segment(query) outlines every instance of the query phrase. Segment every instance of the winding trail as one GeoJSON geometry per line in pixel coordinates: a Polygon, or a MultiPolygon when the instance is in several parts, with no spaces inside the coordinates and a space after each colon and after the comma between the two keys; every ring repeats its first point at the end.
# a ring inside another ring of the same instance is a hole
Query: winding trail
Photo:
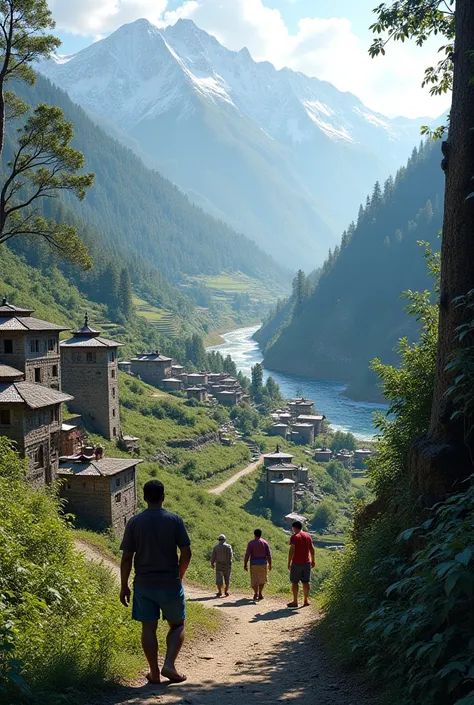
{"type": "MultiPolygon", "coordinates": [[[[256,605],[245,595],[235,595],[222,599],[215,598],[208,590],[186,584],[187,601],[198,601],[208,608],[218,609],[224,617],[223,626],[219,634],[186,644],[179,660],[179,666],[187,673],[188,679],[185,684],[171,684],[165,680],[160,686],[147,685],[143,675],[134,683],[123,685],[90,701],[88,705],[242,705],[285,703],[297,703],[301,705],[378,705],[370,693],[346,673],[338,671],[329,661],[314,627],[318,617],[311,608],[290,609],[286,607],[284,598],[266,598],[256,605]]],[[[117,564],[94,547],[82,541],[76,541],[76,547],[87,559],[106,565],[117,578],[120,570],[117,564]]]]}
{"type": "Polygon", "coordinates": [[[208,494],[218,495],[222,493],[226,489],[234,484],[243,477],[250,474],[261,464],[263,456],[260,456],[258,460],[253,462],[243,469],[239,471],[224,482],[214,488],[208,490],[208,494]]]}

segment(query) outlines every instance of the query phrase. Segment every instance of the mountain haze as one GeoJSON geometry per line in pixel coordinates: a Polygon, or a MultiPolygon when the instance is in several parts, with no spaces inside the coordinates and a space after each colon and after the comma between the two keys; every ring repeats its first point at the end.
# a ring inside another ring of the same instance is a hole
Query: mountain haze
{"type": "Polygon", "coordinates": [[[277,70],[268,62],[255,63],[246,48],[234,53],[187,19],[160,30],[145,20],[137,20],[72,56],[57,57],[40,65],[40,70],[79,103],[104,127],[131,146],[150,165],[157,168],[187,193],[194,202],[251,237],[289,267],[321,264],[325,254],[374,181],[385,177],[403,163],[418,137],[421,120],[390,119],[369,110],[352,94],[342,93],[330,84],[288,69],[277,70]]]}
{"type": "Polygon", "coordinates": [[[438,145],[422,144],[412,155],[406,167],[399,170],[395,178],[387,180],[383,189],[377,183],[364,209],[360,208],[357,223],[353,223],[344,234],[341,245],[323,268],[321,276],[312,294],[305,301],[300,313],[291,312],[291,302],[281,306],[256,336],[265,353],[265,364],[268,368],[323,379],[337,379],[350,383],[349,393],[359,399],[377,399],[376,375],[369,370],[370,361],[376,357],[393,364],[398,360],[395,350],[399,339],[405,336],[412,340],[417,336],[417,322],[405,312],[406,301],[401,299],[402,292],[409,289],[417,291],[432,290],[434,283],[429,277],[419,241],[428,241],[435,252],[439,249],[438,234],[442,225],[444,178],[439,165],[441,157],[438,145]]]}
{"type": "MultiPolygon", "coordinates": [[[[261,281],[286,282],[287,274],[251,240],[231,230],[229,226],[215,219],[195,206],[171,183],[156,172],[148,169],[136,155],[100,129],[65,93],[40,75],[35,85],[15,84],[15,91],[27,104],[34,105],[43,102],[59,106],[74,125],[74,145],[84,153],[87,169],[95,172],[95,182],[82,203],[70,198],[68,204],[82,220],[101,234],[101,240],[107,248],[117,248],[128,257],[128,263],[139,257],[158,270],[169,282],[182,283],[189,276],[218,274],[224,271],[240,271],[261,281]]],[[[8,127],[9,145],[15,134],[16,126],[8,127]]],[[[7,161],[11,151],[4,156],[7,161]]]]}

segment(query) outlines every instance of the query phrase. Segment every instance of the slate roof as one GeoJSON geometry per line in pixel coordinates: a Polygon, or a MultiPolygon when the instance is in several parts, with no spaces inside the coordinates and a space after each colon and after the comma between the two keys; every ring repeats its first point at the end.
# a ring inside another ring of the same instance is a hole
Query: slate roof
{"type": "Polygon", "coordinates": [[[285,453],[278,450],[271,453],[264,454],[263,457],[265,460],[266,458],[273,459],[278,459],[283,460],[290,459],[294,458],[292,454],[285,453]]]}
{"type": "Polygon", "coordinates": [[[0,318],[0,332],[5,330],[10,331],[49,331],[47,330],[58,332],[68,330],[67,326],[63,326],[29,316],[9,316],[2,315],[0,318]]]}
{"type": "Polygon", "coordinates": [[[72,396],[31,382],[19,381],[20,382],[4,383],[0,383],[0,403],[18,403],[25,404],[32,409],[42,408],[72,400],[72,396]]]}
{"type": "Polygon", "coordinates": [[[13,316],[11,315],[29,316],[34,310],[32,309],[28,309],[16,306],[12,304],[8,303],[7,299],[3,297],[2,303],[0,306],[0,316],[13,316]]]}
{"type": "Polygon", "coordinates": [[[132,358],[132,362],[149,361],[167,362],[171,362],[172,358],[164,356],[157,352],[158,353],[144,353],[132,358]]]}
{"type": "Polygon", "coordinates": [[[119,342],[100,337],[87,337],[83,338],[74,336],[74,337],[60,343],[60,347],[69,348],[73,347],[86,348],[94,347],[95,348],[108,347],[115,348],[123,345],[119,342]]]}
{"type": "Polygon", "coordinates": [[[302,422],[309,421],[307,422],[316,421],[321,421],[325,419],[326,418],[324,415],[320,414],[314,414],[310,415],[298,415],[297,420],[302,422]]]}
{"type": "Polygon", "coordinates": [[[134,467],[144,461],[136,459],[108,458],[103,458],[100,460],[93,460],[85,462],[78,462],[73,460],[69,460],[65,462],[61,462],[58,471],[59,476],[65,475],[96,476],[113,476],[123,471],[134,467]]]}
{"type": "Polygon", "coordinates": [[[21,371],[8,365],[0,364],[0,380],[13,380],[21,378],[24,378],[24,373],[21,371]]]}

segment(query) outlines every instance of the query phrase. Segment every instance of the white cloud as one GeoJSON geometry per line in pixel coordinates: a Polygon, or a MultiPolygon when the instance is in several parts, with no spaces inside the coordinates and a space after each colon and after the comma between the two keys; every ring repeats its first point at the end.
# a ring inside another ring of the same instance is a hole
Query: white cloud
{"type": "Polygon", "coordinates": [[[48,0],[59,28],[75,33],[87,35],[107,34],[123,24],[143,16],[158,25],[172,24],[182,17],[191,18],[203,29],[213,34],[228,48],[237,50],[247,46],[254,59],[271,61],[278,68],[286,66],[331,82],[340,90],[353,92],[370,107],[386,114],[411,116],[441,113],[447,106],[447,98],[431,99],[427,89],[421,90],[424,68],[435,61],[436,43],[423,49],[407,44],[391,46],[386,56],[373,60],[368,56],[367,47],[353,31],[348,18],[301,18],[296,33],[290,33],[280,12],[266,6],[264,0],[186,0],[176,9],[168,11],[168,0],[61,0],[48,0]]]}

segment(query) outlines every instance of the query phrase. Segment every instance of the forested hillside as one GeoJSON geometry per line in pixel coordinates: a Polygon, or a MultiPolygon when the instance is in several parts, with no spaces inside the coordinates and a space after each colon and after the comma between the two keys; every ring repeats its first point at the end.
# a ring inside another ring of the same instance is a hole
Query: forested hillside
{"type": "Polygon", "coordinates": [[[427,241],[437,251],[442,218],[443,173],[439,167],[440,155],[438,146],[426,143],[414,150],[406,167],[399,170],[395,178],[388,178],[382,189],[377,182],[364,207],[360,208],[357,220],[343,234],[340,246],[330,253],[316,287],[298,307],[291,302],[266,323],[257,338],[265,350],[265,363],[268,368],[320,378],[340,379],[350,383],[349,393],[360,398],[375,398],[378,394],[374,375],[369,369],[370,360],[377,356],[390,363],[396,360],[395,346],[400,337],[413,338],[417,330],[417,322],[407,318],[403,310],[406,302],[400,298],[404,290],[423,290],[430,285],[419,241],[427,241]]]}
{"type": "MultiPolygon", "coordinates": [[[[35,85],[15,84],[15,91],[27,104],[34,105],[43,102],[59,106],[73,123],[75,132],[74,145],[85,154],[87,169],[95,173],[95,183],[83,203],[70,202],[70,206],[89,225],[104,236],[104,241],[110,249],[122,248],[131,261],[139,256],[155,267],[170,281],[181,281],[184,275],[219,274],[222,270],[241,271],[248,275],[277,282],[284,275],[281,269],[249,239],[237,233],[191,204],[179,190],[159,174],[146,168],[138,157],[107,135],[88,118],[85,112],[71,101],[64,92],[39,75],[35,85]]],[[[13,124],[10,128],[10,136],[14,135],[13,124]]]]}

